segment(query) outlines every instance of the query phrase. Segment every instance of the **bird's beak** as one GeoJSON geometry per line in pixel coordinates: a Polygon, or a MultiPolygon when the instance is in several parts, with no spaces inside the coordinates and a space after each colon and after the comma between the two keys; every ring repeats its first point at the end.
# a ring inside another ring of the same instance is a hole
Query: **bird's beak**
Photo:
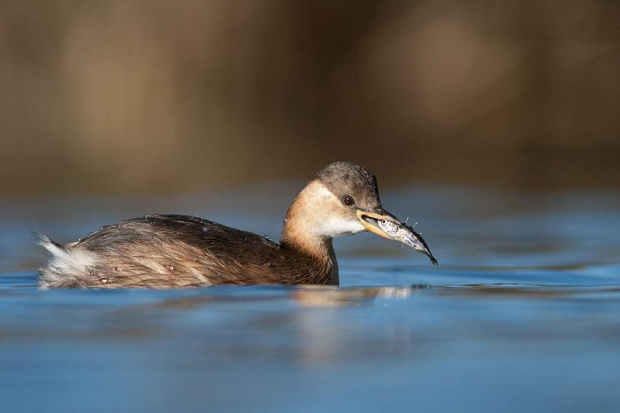
{"type": "Polygon", "coordinates": [[[394,216],[381,208],[378,208],[373,211],[367,210],[361,210],[355,211],[358,219],[364,227],[365,229],[385,238],[392,240],[394,238],[389,235],[377,225],[381,221],[391,221],[400,225],[400,221],[394,216]]]}
{"type": "Polygon", "coordinates": [[[364,228],[376,234],[388,239],[397,241],[409,246],[417,251],[427,255],[433,264],[438,268],[438,263],[421,235],[414,231],[413,228],[402,223],[394,216],[381,208],[370,211],[360,210],[356,211],[357,218],[363,224],[364,228]]]}

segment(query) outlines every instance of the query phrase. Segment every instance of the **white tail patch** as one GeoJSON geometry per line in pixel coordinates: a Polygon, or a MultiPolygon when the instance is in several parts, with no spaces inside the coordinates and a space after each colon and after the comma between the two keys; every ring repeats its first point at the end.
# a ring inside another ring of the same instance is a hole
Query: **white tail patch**
{"type": "Polygon", "coordinates": [[[55,243],[50,240],[46,235],[38,233],[33,233],[37,239],[36,243],[44,248],[53,255],[61,255],[67,253],[62,247],[55,243]]]}
{"type": "Polygon", "coordinates": [[[71,245],[64,247],[52,241],[46,236],[42,234],[35,234],[37,238],[37,244],[45,248],[52,256],[47,265],[41,269],[42,276],[40,280],[40,288],[47,289],[63,282],[66,282],[67,278],[79,279],[89,276],[92,267],[98,263],[99,259],[98,255],[94,252],[83,249],[73,249],[71,245]]]}

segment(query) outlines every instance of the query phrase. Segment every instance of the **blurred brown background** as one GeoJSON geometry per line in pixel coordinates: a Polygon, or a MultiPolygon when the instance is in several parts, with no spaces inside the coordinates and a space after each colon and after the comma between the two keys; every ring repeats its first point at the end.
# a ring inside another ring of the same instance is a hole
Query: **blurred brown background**
{"type": "Polygon", "coordinates": [[[66,0],[0,1],[0,195],[100,192],[149,192],[199,190],[253,181],[306,179],[331,160],[352,160],[375,170],[382,183],[492,184],[513,187],[616,186],[620,181],[620,2],[615,0],[397,1],[344,1],[244,0],[240,1],[66,0]]]}

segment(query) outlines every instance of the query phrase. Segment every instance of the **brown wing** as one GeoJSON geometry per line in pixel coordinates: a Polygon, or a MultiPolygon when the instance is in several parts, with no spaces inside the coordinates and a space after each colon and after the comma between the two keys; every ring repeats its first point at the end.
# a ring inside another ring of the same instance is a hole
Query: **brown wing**
{"type": "Polygon", "coordinates": [[[92,269],[92,286],[104,288],[133,287],[162,288],[232,284],[292,284],[320,282],[331,269],[329,263],[319,263],[296,251],[283,248],[267,238],[195,217],[176,215],[153,215],[119,222],[101,229],[70,248],[87,250],[95,253],[100,258],[92,269]]]}

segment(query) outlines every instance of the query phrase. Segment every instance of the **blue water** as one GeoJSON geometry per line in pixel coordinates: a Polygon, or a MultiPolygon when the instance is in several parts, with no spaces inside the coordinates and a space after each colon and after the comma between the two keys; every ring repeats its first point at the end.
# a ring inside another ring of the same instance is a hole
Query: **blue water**
{"type": "Polygon", "coordinates": [[[384,208],[415,223],[442,265],[436,271],[425,256],[368,233],[335,242],[341,270],[341,288],[225,287],[175,291],[37,291],[35,270],[46,254],[33,244],[28,230],[46,233],[59,242],[70,242],[110,222],[155,211],[194,214],[277,238],[281,220],[299,185],[258,187],[174,197],[130,198],[67,198],[3,201],[0,212],[0,412],[8,411],[270,411],[274,412],[355,411],[510,411],[620,411],[620,192],[607,190],[551,192],[510,192],[481,188],[398,188],[382,193],[384,208]]]}

